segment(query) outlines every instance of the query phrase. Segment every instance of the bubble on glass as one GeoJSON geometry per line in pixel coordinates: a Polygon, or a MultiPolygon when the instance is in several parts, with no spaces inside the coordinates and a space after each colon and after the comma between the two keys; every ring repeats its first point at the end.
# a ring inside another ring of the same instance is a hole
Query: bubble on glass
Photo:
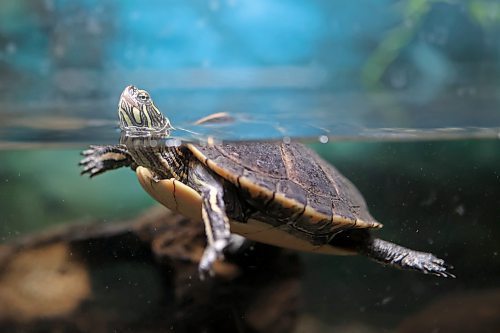
{"type": "Polygon", "coordinates": [[[284,136],[286,137],[283,137],[283,143],[288,144],[290,144],[291,140],[292,139],[288,136],[284,136]]]}
{"type": "Polygon", "coordinates": [[[327,135],[320,135],[318,139],[320,143],[324,144],[328,143],[329,139],[327,135]]]}

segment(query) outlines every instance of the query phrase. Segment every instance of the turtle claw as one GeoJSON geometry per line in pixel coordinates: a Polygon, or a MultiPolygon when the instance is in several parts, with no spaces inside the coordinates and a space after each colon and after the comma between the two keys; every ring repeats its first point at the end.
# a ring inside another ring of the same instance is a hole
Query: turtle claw
{"type": "Polygon", "coordinates": [[[80,173],[81,175],[88,174],[90,178],[92,178],[97,175],[105,171],[100,167],[98,167],[86,166],[80,173]]]}
{"type": "Polygon", "coordinates": [[[78,164],[83,167],[80,175],[88,174],[90,178],[107,171],[110,170],[125,166],[131,166],[132,162],[129,154],[122,146],[98,146],[92,145],[89,149],[82,151],[81,155],[85,157],[78,164]]]}
{"type": "Polygon", "coordinates": [[[447,265],[443,259],[438,258],[431,253],[427,253],[414,251],[408,253],[405,257],[401,259],[400,264],[402,268],[407,268],[417,270],[427,274],[450,278],[455,278],[455,275],[447,271],[453,267],[448,265],[447,265]]]}
{"type": "Polygon", "coordinates": [[[199,277],[201,281],[204,281],[208,279],[209,278],[213,278],[215,275],[214,271],[212,267],[201,267],[201,264],[198,269],[199,277]]]}
{"type": "Polygon", "coordinates": [[[217,258],[217,252],[213,246],[207,246],[204,251],[198,267],[200,280],[204,280],[208,277],[206,276],[212,277],[216,274],[215,273],[213,269],[213,265],[215,261],[217,258]]]}
{"type": "Polygon", "coordinates": [[[200,280],[206,280],[207,276],[211,277],[211,278],[215,276],[215,272],[213,266],[216,260],[224,260],[224,256],[223,251],[227,244],[225,241],[216,241],[214,245],[210,245],[206,247],[204,251],[198,267],[200,280]]]}
{"type": "Polygon", "coordinates": [[[101,159],[100,161],[100,156],[93,156],[91,150],[87,150],[81,153],[88,157],[86,157],[79,162],[79,165],[84,167],[83,168],[81,172],[80,175],[88,174],[90,178],[91,178],[105,171],[106,171],[103,163],[101,159]]]}

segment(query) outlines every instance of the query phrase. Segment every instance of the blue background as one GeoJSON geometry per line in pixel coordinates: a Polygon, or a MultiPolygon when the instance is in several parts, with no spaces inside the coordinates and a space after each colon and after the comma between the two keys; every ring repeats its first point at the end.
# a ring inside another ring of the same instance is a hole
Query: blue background
{"type": "Polygon", "coordinates": [[[360,136],[384,129],[408,129],[465,128],[463,135],[472,129],[490,137],[495,136],[500,123],[498,83],[499,61],[500,4],[493,1],[390,1],[386,0],[372,1],[263,1],[130,1],[24,1],[0,2],[0,109],[8,134],[21,140],[85,141],[85,136],[107,138],[108,128],[101,130],[94,127],[115,125],[116,99],[125,85],[133,84],[150,90],[158,105],[177,124],[185,125],[202,116],[215,112],[230,112],[238,117],[239,124],[214,132],[224,137],[243,138],[260,138],[270,136],[360,136]],[[39,119],[33,117],[54,116],[67,121],[57,126],[47,119],[46,132],[40,132],[39,119]],[[86,130],[65,135],[59,129],[86,130]],[[33,130],[29,132],[12,132],[19,126],[33,130]],[[27,114],[31,117],[19,124],[27,114]]]}

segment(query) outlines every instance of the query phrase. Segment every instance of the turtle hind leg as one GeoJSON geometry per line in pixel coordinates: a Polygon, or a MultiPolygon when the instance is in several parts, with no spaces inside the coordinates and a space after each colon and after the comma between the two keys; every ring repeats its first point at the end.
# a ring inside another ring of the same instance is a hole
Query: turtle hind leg
{"type": "Polygon", "coordinates": [[[426,274],[430,274],[442,277],[447,277],[454,278],[455,276],[448,271],[453,267],[448,265],[442,260],[430,253],[415,251],[393,243],[376,238],[372,238],[368,230],[364,229],[354,229],[344,231],[336,235],[330,242],[331,245],[352,250],[368,257],[380,263],[402,269],[418,271],[426,274]]]}
{"type": "Polygon", "coordinates": [[[455,276],[447,270],[453,268],[446,264],[443,259],[438,258],[431,253],[422,252],[409,249],[390,242],[375,238],[376,239],[371,239],[358,249],[361,253],[378,262],[403,269],[414,270],[421,272],[425,274],[430,274],[442,277],[447,277],[454,278],[455,276]]]}

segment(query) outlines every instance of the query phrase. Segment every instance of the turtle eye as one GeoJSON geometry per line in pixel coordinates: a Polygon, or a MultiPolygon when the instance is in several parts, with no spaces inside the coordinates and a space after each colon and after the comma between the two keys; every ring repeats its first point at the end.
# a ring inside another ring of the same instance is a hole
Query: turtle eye
{"type": "Polygon", "coordinates": [[[140,93],[139,92],[138,97],[142,102],[144,102],[148,101],[150,97],[149,96],[148,94],[144,93],[140,93]]]}

